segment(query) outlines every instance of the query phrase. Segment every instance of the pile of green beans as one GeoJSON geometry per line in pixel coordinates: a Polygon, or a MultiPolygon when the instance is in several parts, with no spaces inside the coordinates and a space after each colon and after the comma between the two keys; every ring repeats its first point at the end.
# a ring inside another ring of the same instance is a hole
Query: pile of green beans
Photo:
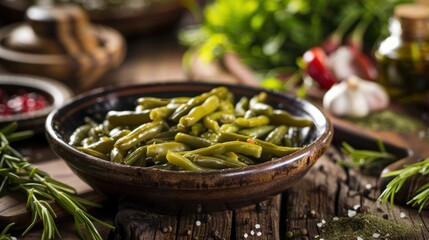
{"type": "Polygon", "coordinates": [[[313,123],[308,119],[294,116],[284,110],[276,109],[266,103],[267,93],[263,92],[250,98],[242,97],[235,103],[233,93],[227,88],[222,86],[194,97],[179,97],[166,99],[150,97],[142,97],[138,99],[134,111],[109,111],[101,124],[89,118],[85,118],[85,124],[77,128],[70,137],[69,144],[81,151],[99,158],[122,164],[173,170],[205,170],[243,167],[277,159],[294,152],[303,147],[303,143],[301,131],[312,127],[313,123]]]}

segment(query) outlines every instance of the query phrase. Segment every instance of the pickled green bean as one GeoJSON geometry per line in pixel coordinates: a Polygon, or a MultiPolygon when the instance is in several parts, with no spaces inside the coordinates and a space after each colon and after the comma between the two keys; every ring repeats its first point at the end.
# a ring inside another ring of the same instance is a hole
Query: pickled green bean
{"type": "Polygon", "coordinates": [[[153,121],[155,122],[146,123],[136,128],[128,134],[120,139],[113,145],[119,149],[123,150],[127,150],[135,146],[139,143],[149,139],[153,137],[157,134],[161,132],[163,127],[163,122],[161,121],[153,121]]]}
{"type": "Polygon", "coordinates": [[[215,96],[210,96],[200,105],[193,108],[191,110],[188,114],[180,118],[179,123],[181,125],[185,127],[189,127],[193,125],[200,120],[217,109],[219,105],[219,98],[215,96]]]}
{"type": "Polygon", "coordinates": [[[175,136],[174,140],[177,142],[179,142],[185,144],[189,146],[193,149],[201,148],[211,146],[213,143],[207,139],[205,138],[198,137],[183,133],[179,133],[175,136]]]}
{"type": "Polygon", "coordinates": [[[190,160],[183,156],[177,153],[170,151],[168,151],[166,155],[166,160],[167,158],[168,162],[174,165],[186,170],[199,171],[203,170],[205,169],[195,164],[190,160]]]}
{"type": "Polygon", "coordinates": [[[133,126],[142,124],[147,123],[151,121],[150,116],[150,110],[144,110],[140,112],[136,111],[109,111],[106,117],[106,120],[110,129],[119,126],[133,126]]]}
{"type": "Polygon", "coordinates": [[[282,125],[298,127],[308,127],[314,124],[313,123],[313,122],[307,118],[299,117],[294,116],[287,112],[286,111],[277,109],[278,110],[274,110],[272,115],[270,116],[270,120],[272,124],[278,125],[282,125]]]}
{"type": "Polygon", "coordinates": [[[277,127],[274,130],[269,133],[265,140],[265,141],[270,142],[277,145],[281,145],[282,141],[286,135],[288,130],[288,129],[286,126],[282,125],[277,127]]]}
{"type": "Polygon", "coordinates": [[[275,127],[276,126],[270,125],[264,125],[260,126],[252,128],[243,129],[237,132],[240,134],[252,137],[253,138],[261,138],[268,135],[275,127]]]}
{"type": "Polygon", "coordinates": [[[261,156],[262,151],[262,147],[258,145],[250,143],[237,141],[231,141],[229,142],[225,142],[212,145],[211,146],[190,151],[184,152],[184,155],[191,155],[195,154],[208,155],[223,154],[227,152],[231,152],[240,153],[245,155],[252,156],[257,158],[261,156]]]}
{"type": "Polygon", "coordinates": [[[270,119],[267,116],[263,115],[259,115],[259,116],[248,118],[243,118],[241,117],[236,119],[236,124],[242,127],[248,127],[246,128],[253,127],[254,127],[266,125],[270,123],[270,119]]]}
{"type": "Polygon", "coordinates": [[[69,139],[69,145],[76,146],[81,145],[81,143],[86,137],[92,126],[88,124],[86,124],[77,128],[72,134],[69,139]]]}

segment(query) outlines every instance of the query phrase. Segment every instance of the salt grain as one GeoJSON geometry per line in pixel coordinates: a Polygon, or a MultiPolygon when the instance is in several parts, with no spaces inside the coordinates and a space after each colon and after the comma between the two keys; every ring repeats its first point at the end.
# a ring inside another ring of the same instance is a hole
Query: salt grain
{"type": "Polygon", "coordinates": [[[365,188],[368,190],[372,189],[372,185],[368,183],[368,184],[365,185],[365,188]]]}
{"type": "Polygon", "coordinates": [[[323,219],[321,220],[322,224],[326,224],[326,221],[323,219]]]}
{"type": "Polygon", "coordinates": [[[248,234],[246,233],[244,233],[243,237],[246,238],[248,238],[248,234]]]}
{"type": "Polygon", "coordinates": [[[201,221],[197,220],[195,224],[197,225],[195,226],[201,226],[201,221]]]}
{"type": "Polygon", "coordinates": [[[352,218],[352,217],[356,216],[356,211],[352,210],[348,210],[348,217],[352,218]]]}
{"type": "Polygon", "coordinates": [[[353,208],[355,210],[357,210],[362,206],[358,205],[354,205],[353,208]]]}
{"type": "Polygon", "coordinates": [[[255,228],[257,229],[261,228],[261,225],[259,224],[255,224],[255,228]]]}
{"type": "Polygon", "coordinates": [[[251,230],[250,234],[253,235],[255,234],[254,230],[251,230]]]}
{"type": "Polygon", "coordinates": [[[333,221],[338,221],[340,219],[337,217],[333,217],[333,221]]]}
{"type": "Polygon", "coordinates": [[[365,240],[363,238],[359,236],[359,237],[356,238],[356,240],[365,240]]]}
{"type": "Polygon", "coordinates": [[[400,212],[400,218],[402,219],[406,217],[406,214],[404,212],[400,212]]]}
{"type": "Polygon", "coordinates": [[[380,236],[380,234],[379,233],[375,233],[371,236],[373,236],[373,238],[379,238],[380,236]]]}
{"type": "Polygon", "coordinates": [[[320,229],[323,225],[323,223],[317,223],[317,225],[320,229]]]}
{"type": "Polygon", "coordinates": [[[262,236],[262,232],[258,231],[260,232],[257,232],[257,236],[262,236]]]}

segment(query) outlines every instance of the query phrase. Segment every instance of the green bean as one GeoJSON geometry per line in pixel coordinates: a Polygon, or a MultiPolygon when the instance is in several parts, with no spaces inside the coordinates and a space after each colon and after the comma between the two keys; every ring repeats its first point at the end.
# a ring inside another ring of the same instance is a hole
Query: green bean
{"type": "Polygon", "coordinates": [[[179,123],[181,125],[185,127],[189,127],[193,125],[204,117],[213,112],[218,108],[219,104],[219,98],[216,96],[210,96],[200,105],[195,107],[186,115],[180,118],[179,123]]]}
{"type": "Polygon", "coordinates": [[[264,115],[260,115],[256,117],[246,118],[237,118],[235,123],[240,126],[243,127],[254,127],[266,125],[270,123],[270,121],[268,117],[264,115]]]}
{"type": "Polygon", "coordinates": [[[174,111],[174,109],[167,106],[161,106],[163,107],[158,107],[151,110],[149,115],[151,120],[167,120],[174,111]]]}
{"type": "Polygon", "coordinates": [[[97,151],[104,154],[108,154],[111,150],[113,148],[114,142],[111,138],[107,137],[103,137],[98,141],[93,143],[85,147],[85,148],[97,151]]]}
{"type": "Polygon", "coordinates": [[[187,157],[195,164],[204,168],[215,169],[235,168],[236,167],[243,167],[243,165],[238,164],[231,162],[225,160],[220,158],[209,156],[196,155],[192,155],[187,157]]]}
{"type": "Polygon", "coordinates": [[[220,107],[219,105],[220,111],[231,114],[235,113],[234,112],[234,108],[235,108],[232,102],[233,101],[230,101],[223,99],[221,100],[220,101],[220,107]]]}
{"type": "Polygon", "coordinates": [[[208,129],[204,126],[204,124],[200,122],[198,122],[192,126],[191,129],[190,134],[191,134],[195,136],[199,136],[208,129]]]}
{"type": "Polygon", "coordinates": [[[170,103],[171,100],[169,99],[165,99],[150,97],[142,97],[138,99],[137,98],[137,103],[145,109],[152,109],[160,107],[165,106],[170,103]]]}
{"type": "Polygon", "coordinates": [[[255,157],[260,157],[260,156],[262,152],[262,148],[259,146],[255,144],[245,142],[235,141],[231,141],[229,142],[225,142],[212,145],[208,147],[198,149],[190,151],[184,152],[185,156],[188,155],[197,154],[206,155],[223,154],[227,152],[234,152],[255,157]]]}
{"type": "Polygon", "coordinates": [[[150,110],[144,110],[140,112],[134,111],[109,111],[106,117],[106,120],[110,129],[115,127],[118,126],[134,126],[139,125],[150,122],[151,121],[150,116],[150,110]]]}
{"type": "Polygon", "coordinates": [[[240,126],[236,125],[238,124],[232,123],[230,124],[224,124],[220,127],[220,131],[225,132],[236,132],[240,130],[240,126]]]}
{"type": "Polygon", "coordinates": [[[207,147],[213,144],[212,142],[205,138],[198,137],[183,133],[179,133],[175,136],[174,140],[177,142],[179,142],[187,145],[194,149],[200,148],[207,147]]]}
{"type": "Polygon", "coordinates": [[[299,117],[294,116],[287,112],[286,111],[277,109],[273,111],[273,113],[270,117],[270,122],[273,124],[278,125],[282,125],[298,127],[308,127],[314,124],[313,123],[313,122],[307,118],[299,117]]]}
{"type": "Polygon", "coordinates": [[[110,153],[110,159],[112,162],[119,163],[123,162],[123,161],[125,157],[126,153],[125,151],[120,149],[116,147],[113,147],[110,153]]]}
{"type": "Polygon", "coordinates": [[[241,154],[237,154],[238,158],[238,160],[248,165],[255,165],[259,163],[254,160],[246,156],[241,154]]]}
{"type": "Polygon", "coordinates": [[[158,162],[164,163],[165,161],[164,160],[167,153],[167,151],[178,152],[189,150],[190,148],[186,145],[182,143],[176,142],[166,142],[164,143],[155,144],[149,145],[147,147],[146,156],[149,157],[153,158],[155,163],[160,163],[158,162]]]}
{"type": "Polygon", "coordinates": [[[241,97],[240,99],[235,106],[235,115],[239,117],[244,117],[245,114],[249,107],[249,99],[246,97],[241,97]]]}
{"type": "Polygon", "coordinates": [[[154,165],[150,167],[153,168],[158,169],[169,170],[174,170],[178,167],[174,165],[168,162],[169,163],[154,165]]]}
{"type": "Polygon", "coordinates": [[[170,117],[170,120],[177,122],[181,119],[180,118],[190,112],[194,107],[199,105],[203,103],[208,98],[211,96],[217,96],[220,98],[225,95],[228,91],[228,89],[224,87],[217,87],[208,92],[202,94],[194,97],[184,104],[183,104],[176,109],[170,117]]]}
{"type": "Polygon", "coordinates": [[[166,131],[161,132],[157,134],[152,138],[156,139],[174,139],[174,138],[179,132],[176,128],[172,128],[166,131]]]}
{"type": "Polygon", "coordinates": [[[77,145],[76,149],[82,152],[86,153],[95,157],[96,157],[106,160],[108,159],[106,154],[101,153],[95,150],[91,149],[78,146],[77,145]]]}
{"type": "Polygon", "coordinates": [[[255,144],[253,145],[261,146],[263,151],[266,153],[273,154],[278,157],[282,157],[294,152],[300,149],[299,147],[295,148],[290,147],[278,146],[274,144],[261,140],[257,139],[249,138],[249,136],[242,135],[234,133],[222,132],[219,137],[219,141],[225,143],[227,143],[231,141],[236,141],[249,142],[255,144]]]}
{"type": "Polygon", "coordinates": [[[129,152],[123,161],[125,165],[132,165],[138,160],[142,160],[139,162],[139,166],[146,166],[147,164],[145,157],[146,158],[147,145],[146,145],[139,147],[130,153],[129,152]]]}
{"type": "Polygon", "coordinates": [[[219,131],[220,127],[217,121],[217,119],[225,112],[217,111],[219,112],[214,112],[210,114],[209,114],[203,118],[203,123],[205,127],[211,130],[216,133],[219,131]]]}
{"type": "Polygon", "coordinates": [[[262,115],[271,116],[273,112],[273,108],[269,105],[264,103],[267,97],[267,93],[266,92],[262,92],[257,95],[251,98],[249,102],[249,109],[253,111],[256,115],[262,115]]]}
{"type": "Polygon", "coordinates": [[[170,151],[168,151],[166,155],[166,160],[167,158],[168,162],[185,170],[200,171],[205,169],[195,164],[191,161],[185,157],[177,153],[170,151]]]}
{"type": "Polygon", "coordinates": [[[240,134],[252,137],[253,138],[260,138],[265,136],[269,134],[275,127],[276,126],[270,125],[264,125],[260,126],[252,128],[243,129],[237,132],[240,134]]]}
{"type": "Polygon", "coordinates": [[[234,166],[241,167],[247,166],[247,164],[243,162],[241,162],[236,154],[232,152],[229,152],[224,154],[218,154],[214,155],[214,157],[219,158],[230,163],[234,165],[234,166]],[[235,155],[233,156],[232,156],[228,154],[229,153],[233,153],[235,155]]]}
{"type": "Polygon", "coordinates": [[[265,139],[265,141],[270,142],[277,145],[280,145],[282,142],[287,133],[288,129],[286,126],[282,125],[277,127],[272,131],[271,131],[265,139]]]}
{"type": "Polygon", "coordinates": [[[85,138],[90,130],[92,126],[88,124],[86,124],[77,128],[72,134],[69,139],[69,144],[73,146],[81,145],[81,143],[85,138]]]}
{"type": "Polygon", "coordinates": [[[116,141],[115,146],[116,147],[121,150],[127,150],[135,146],[139,143],[149,139],[153,137],[157,134],[161,132],[164,124],[163,121],[155,121],[153,122],[146,123],[142,125],[141,125],[135,129],[125,136],[116,141]]]}

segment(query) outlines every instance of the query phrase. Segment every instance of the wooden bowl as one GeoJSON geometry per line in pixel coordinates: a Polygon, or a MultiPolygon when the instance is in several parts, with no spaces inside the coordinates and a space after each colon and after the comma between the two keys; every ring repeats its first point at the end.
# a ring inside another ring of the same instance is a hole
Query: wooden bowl
{"type": "Polygon", "coordinates": [[[89,116],[100,122],[109,110],[129,110],[134,108],[136,99],[143,96],[167,97],[186,96],[194,96],[210,90],[219,85],[204,83],[194,83],[169,83],[129,86],[117,88],[111,87],[100,89],[78,96],[72,101],[50,114],[46,122],[46,134],[51,147],[57,155],[64,159],[74,172],[95,189],[113,198],[135,201],[143,206],[166,211],[208,211],[232,209],[260,202],[268,197],[279,193],[295,184],[309,169],[325,151],[330,143],[333,135],[332,125],[321,110],[310,103],[285,94],[249,87],[223,84],[238,97],[243,96],[253,96],[262,91],[267,91],[268,95],[267,102],[278,108],[284,109],[296,115],[307,117],[313,121],[315,126],[306,146],[301,150],[276,160],[242,168],[196,172],[163,170],[123,165],[100,159],[81,152],[66,143],[73,131],[84,122],[84,116],[89,116]]]}
{"type": "Polygon", "coordinates": [[[86,14],[79,6],[68,4],[61,4],[49,6],[42,6],[36,5],[27,9],[26,22],[7,26],[0,29],[0,65],[10,72],[48,77],[63,82],[77,92],[87,90],[107,73],[120,65],[124,58],[126,50],[126,44],[121,34],[110,28],[90,23],[86,14]]]}
{"type": "Polygon", "coordinates": [[[48,102],[47,106],[39,110],[27,113],[16,114],[8,116],[0,116],[0,127],[12,122],[18,121],[19,129],[24,130],[32,130],[38,133],[44,132],[44,126],[47,115],[54,109],[59,107],[72,97],[72,92],[68,87],[63,84],[51,79],[26,75],[4,74],[0,74],[0,88],[10,95],[16,94],[19,91],[24,91],[28,93],[33,92],[43,96],[48,102]]]}

